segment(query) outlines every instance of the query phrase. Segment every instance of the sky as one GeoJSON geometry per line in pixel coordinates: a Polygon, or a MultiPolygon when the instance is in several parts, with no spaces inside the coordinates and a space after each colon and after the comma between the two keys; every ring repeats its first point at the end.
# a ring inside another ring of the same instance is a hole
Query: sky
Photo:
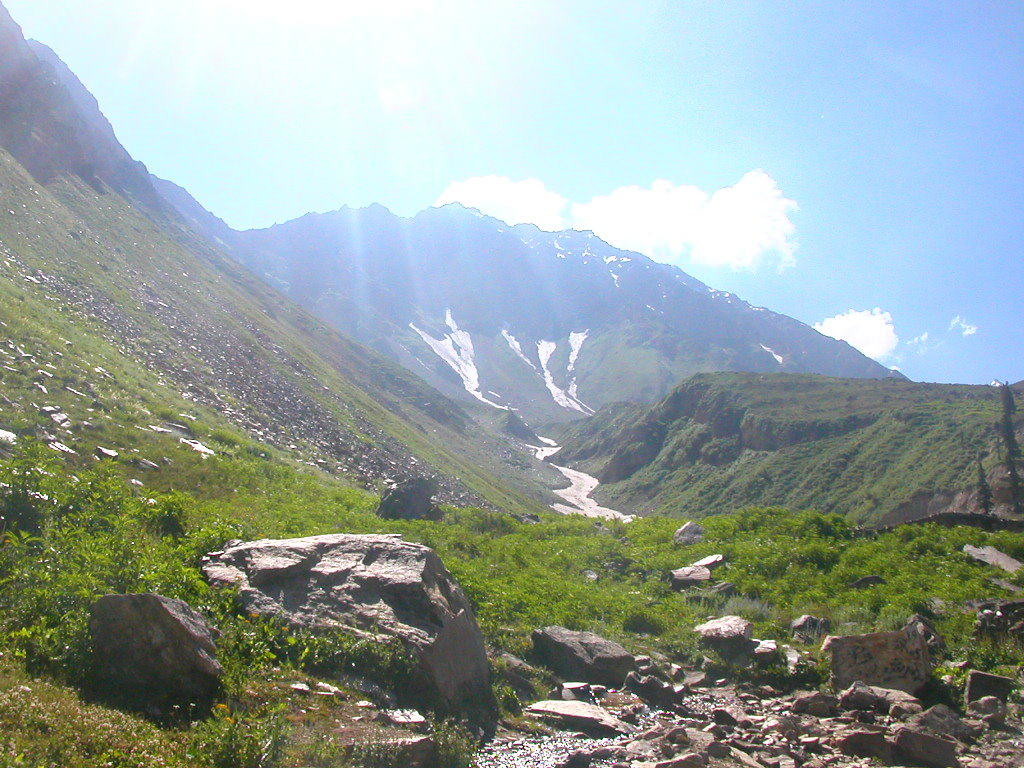
{"type": "Polygon", "coordinates": [[[590,228],[610,242],[676,265],[717,289],[798,318],[918,380],[981,383],[1024,380],[1024,184],[1024,2],[724,2],[560,0],[146,0],[5,0],[27,34],[52,46],[96,96],[126,148],[153,171],[186,187],[207,207],[237,228],[265,226],[307,213],[380,202],[403,216],[454,199],[514,223],[529,220],[545,229],[590,228]]]}

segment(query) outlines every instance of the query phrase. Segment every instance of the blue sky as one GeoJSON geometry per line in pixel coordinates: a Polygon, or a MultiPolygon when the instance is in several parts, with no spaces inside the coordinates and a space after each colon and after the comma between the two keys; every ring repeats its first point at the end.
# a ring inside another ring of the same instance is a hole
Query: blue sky
{"type": "Polygon", "coordinates": [[[1024,4],[1016,2],[611,2],[564,0],[377,0],[373,3],[314,0],[6,0],[27,34],[51,45],[94,92],[127,148],[155,172],[182,184],[235,227],[263,226],[316,210],[380,202],[405,215],[443,199],[463,199],[507,218],[592,228],[617,244],[641,248],[718,287],[841,335],[915,379],[975,382],[1024,379],[1024,253],[1024,4]]]}

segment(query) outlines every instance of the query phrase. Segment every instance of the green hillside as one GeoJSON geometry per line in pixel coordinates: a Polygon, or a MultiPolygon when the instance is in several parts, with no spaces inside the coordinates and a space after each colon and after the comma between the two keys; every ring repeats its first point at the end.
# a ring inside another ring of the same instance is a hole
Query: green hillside
{"type": "Polygon", "coordinates": [[[936,511],[975,509],[976,457],[981,454],[999,503],[1007,501],[998,459],[996,425],[1000,412],[999,394],[994,387],[924,384],[898,380],[859,381],[800,375],[702,374],[683,382],[664,401],[650,408],[633,405],[614,406],[566,429],[560,460],[576,462],[603,481],[598,497],[609,506],[681,516],[704,516],[752,505],[780,505],[796,508],[811,507],[845,515],[865,524],[911,519],[936,511]]]}

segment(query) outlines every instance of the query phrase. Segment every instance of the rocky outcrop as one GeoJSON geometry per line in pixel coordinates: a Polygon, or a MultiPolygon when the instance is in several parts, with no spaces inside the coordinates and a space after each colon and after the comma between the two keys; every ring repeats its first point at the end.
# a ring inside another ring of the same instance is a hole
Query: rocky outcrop
{"type": "Polygon", "coordinates": [[[438,521],[442,519],[443,513],[432,501],[437,488],[434,482],[428,478],[419,477],[401,482],[386,492],[382,498],[377,510],[379,516],[386,519],[422,519],[438,521]]]}
{"type": "Polygon", "coordinates": [[[617,688],[622,685],[628,673],[636,668],[636,658],[619,644],[591,632],[574,631],[558,626],[549,626],[533,632],[534,653],[537,659],[566,679],[587,681],[617,688]]]}
{"type": "Polygon", "coordinates": [[[105,595],[92,605],[89,625],[96,665],[96,673],[103,685],[119,692],[144,698],[147,704],[158,706],[193,702],[208,703],[218,690],[223,670],[216,657],[215,633],[205,619],[185,602],[155,594],[105,595]]]}
{"type": "Polygon", "coordinates": [[[856,682],[915,693],[923,687],[930,677],[934,666],[928,646],[922,634],[905,628],[904,630],[845,636],[828,636],[823,644],[823,650],[830,658],[832,684],[836,689],[845,688],[856,682]]]}
{"type": "Polygon", "coordinates": [[[1024,564],[1012,557],[991,546],[978,547],[968,544],[963,547],[964,554],[974,560],[1003,570],[1012,574],[1024,568],[1024,564]]]}
{"type": "Polygon", "coordinates": [[[422,680],[444,707],[490,701],[489,668],[482,636],[467,597],[435,552],[426,546],[403,541],[400,536],[337,534],[286,540],[264,540],[236,544],[206,556],[201,569],[213,586],[236,587],[242,607],[250,613],[279,617],[294,626],[316,630],[346,629],[371,636],[389,636],[399,639],[417,659],[422,680]]]}

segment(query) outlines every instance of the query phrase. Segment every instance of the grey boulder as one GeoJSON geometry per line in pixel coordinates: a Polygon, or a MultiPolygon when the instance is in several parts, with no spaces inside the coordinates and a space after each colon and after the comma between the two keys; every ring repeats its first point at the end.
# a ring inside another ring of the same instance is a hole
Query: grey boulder
{"type": "Polygon", "coordinates": [[[615,688],[621,687],[627,675],[636,668],[636,658],[620,645],[591,632],[574,631],[560,626],[550,626],[533,631],[534,653],[537,659],[566,679],[587,681],[615,688]]]}
{"type": "Polygon", "coordinates": [[[845,688],[858,681],[868,685],[916,693],[927,683],[935,666],[925,637],[913,628],[904,628],[903,630],[844,636],[830,636],[825,639],[822,649],[830,657],[833,686],[838,689],[845,688]]]}
{"type": "Polygon", "coordinates": [[[202,571],[213,586],[237,588],[242,608],[254,614],[279,617],[293,626],[315,630],[345,629],[370,637],[393,637],[401,641],[417,660],[422,681],[446,707],[490,701],[489,670],[483,639],[467,596],[432,549],[391,535],[338,534],[294,539],[242,542],[205,556],[202,571]]]}
{"type": "Polygon", "coordinates": [[[89,623],[97,675],[104,685],[126,694],[145,698],[148,704],[159,706],[192,702],[207,703],[218,691],[223,670],[216,657],[215,632],[200,614],[183,601],[151,593],[103,596],[92,605],[89,623]]]}

